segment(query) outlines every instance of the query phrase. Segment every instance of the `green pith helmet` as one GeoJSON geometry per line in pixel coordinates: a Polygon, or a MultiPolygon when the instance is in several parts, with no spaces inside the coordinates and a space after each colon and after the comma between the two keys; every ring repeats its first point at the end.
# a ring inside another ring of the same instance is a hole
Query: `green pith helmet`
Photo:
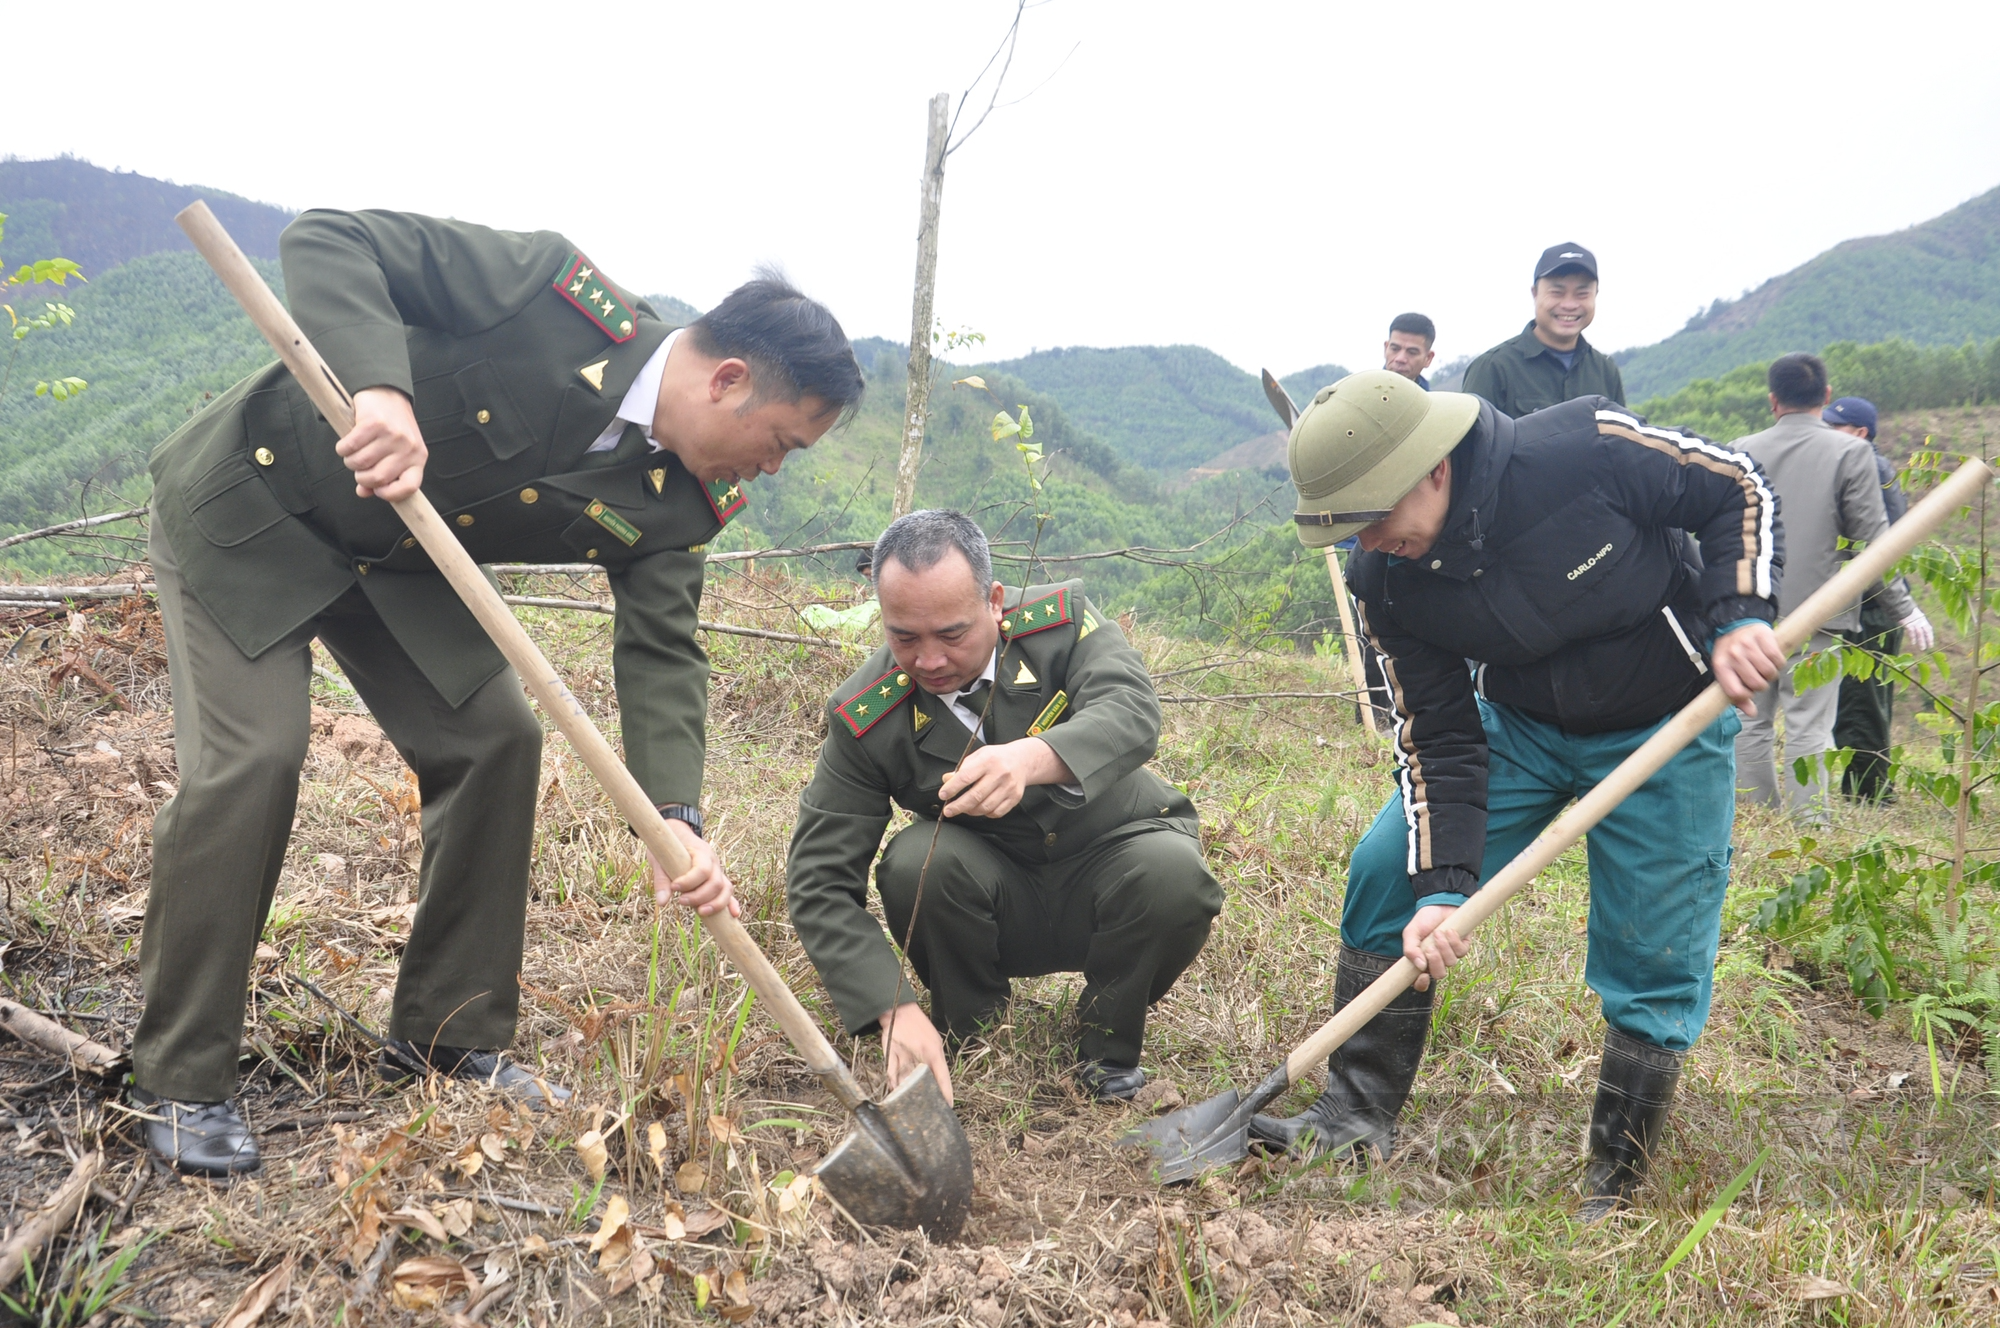
{"type": "Polygon", "coordinates": [[[1289,438],[1288,465],[1300,498],[1295,520],[1300,541],[1310,547],[1328,547],[1379,520],[1461,441],[1478,416],[1480,400],[1471,394],[1426,391],[1410,380],[1387,369],[1358,372],[1320,390],[1299,415],[1289,438]]]}

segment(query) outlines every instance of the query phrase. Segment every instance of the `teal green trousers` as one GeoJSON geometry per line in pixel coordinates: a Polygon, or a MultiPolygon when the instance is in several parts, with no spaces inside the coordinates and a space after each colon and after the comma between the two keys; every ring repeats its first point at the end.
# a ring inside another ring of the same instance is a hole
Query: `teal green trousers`
{"type": "MultiPolygon", "coordinates": [[[[1590,888],[1586,982],[1600,997],[1606,1023],[1629,1036],[1677,1052],[1690,1048],[1707,1020],[1730,858],[1735,796],[1734,739],[1741,723],[1733,710],[1726,712],[1595,827],[1586,838],[1590,888]]],[[[1482,699],[1480,707],[1490,754],[1487,837],[1480,879],[1491,879],[1573,800],[1589,791],[1666,722],[1629,730],[1579,735],[1482,699]]],[[[1341,924],[1345,944],[1375,955],[1400,956],[1403,930],[1415,913],[1416,898],[1407,873],[1406,826],[1400,792],[1385,806],[1352,854],[1341,924]]]]}

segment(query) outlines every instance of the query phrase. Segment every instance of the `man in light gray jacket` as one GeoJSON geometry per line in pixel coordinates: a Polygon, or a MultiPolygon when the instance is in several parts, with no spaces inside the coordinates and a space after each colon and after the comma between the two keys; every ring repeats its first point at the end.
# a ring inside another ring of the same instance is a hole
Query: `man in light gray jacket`
{"type": "MultiPolygon", "coordinates": [[[[1754,459],[1778,494],[1785,532],[1786,569],[1779,595],[1780,613],[1791,612],[1831,577],[1843,562],[1838,540],[1873,541],[1889,526],[1872,448],[1866,440],[1829,427],[1820,417],[1831,396],[1825,364],[1817,356],[1796,352],[1773,361],[1767,377],[1774,426],[1735,442],[1734,447],[1754,459]]],[[[1746,720],[1736,742],[1739,788],[1752,803],[1788,808],[1795,817],[1815,822],[1825,819],[1827,782],[1823,767],[1802,783],[1791,768],[1797,759],[1818,757],[1830,750],[1839,688],[1833,683],[1802,690],[1795,688],[1789,667],[1759,697],[1755,719],[1746,720]],[[1774,763],[1774,721],[1782,709],[1786,723],[1784,773],[1774,763]]],[[[1884,584],[1879,601],[1920,651],[1929,648],[1930,626],[1898,579],[1884,584]]],[[[1839,633],[1859,627],[1859,599],[1816,631],[1805,650],[1822,651],[1839,644],[1839,633]]]]}

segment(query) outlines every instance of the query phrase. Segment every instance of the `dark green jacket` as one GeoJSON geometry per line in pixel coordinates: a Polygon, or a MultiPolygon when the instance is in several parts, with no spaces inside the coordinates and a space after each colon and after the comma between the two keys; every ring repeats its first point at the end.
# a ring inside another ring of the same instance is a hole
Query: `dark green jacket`
{"type": "MultiPolygon", "coordinates": [[[[281,250],[292,314],[350,392],[387,385],[409,394],[430,452],[423,489],[477,561],[592,561],[606,566],[617,605],[612,649],[627,762],[655,802],[700,802],[708,661],[695,636],[706,544],[741,502],[726,485],[705,486],[629,423],[615,450],[587,456],[643,365],[671,331],[645,303],[595,272],[569,241],[553,232],[515,233],[403,213],[307,211],[284,231],[281,250]]],[[[384,500],[356,497],[352,476],[334,450],[337,436],[280,364],[240,382],[153,451],[154,511],[193,594],[247,656],[254,658],[357,585],[438,692],[455,707],[504,667],[505,661],[384,500]]]]}
{"type": "Polygon", "coordinates": [[[1467,368],[1461,391],[1482,397],[1503,413],[1517,419],[1532,412],[1584,396],[1601,395],[1623,405],[1627,403],[1617,363],[1579,336],[1575,361],[1568,370],[1535,335],[1532,319],[1521,334],[1486,351],[1467,368]]]}
{"type": "MultiPolygon", "coordinates": [[[[1024,739],[1061,693],[1067,705],[1041,736],[1076,776],[1080,797],[1057,786],[1033,786],[1004,818],[954,817],[954,824],[989,837],[1025,870],[1070,857],[1109,837],[1162,828],[1198,835],[1198,818],[1189,799],[1144,766],[1158,747],[1161,709],[1143,660],[1114,623],[1091,606],[1075,581],[1009,593],[995,693],[985,726],[995,744],[1024,739]]],[[[938,818],[940,785],[976,740],[941,700],[910,683],[885,645],[841,685],[827,705],[828,735],[801,804],[788,862],[787,896],[791,920],[850,1034],[866,1031],[895,1000],[913,1000],[885,931],[866,909],[869,872],[896,803],[924,822],[938,818]]]]}

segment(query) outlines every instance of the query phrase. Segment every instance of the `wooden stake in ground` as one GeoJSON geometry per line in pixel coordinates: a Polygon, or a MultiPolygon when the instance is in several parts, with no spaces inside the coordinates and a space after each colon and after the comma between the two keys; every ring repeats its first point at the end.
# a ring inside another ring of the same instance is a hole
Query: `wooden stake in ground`
{"type": "Polygon", "coordinates": [[[1346,653],[1356,693],[1361,698],[1357,705],[1357,718],[1371,736],[1386,738],[1377,727],[1374,708],[1367,683],[1357,629],[1337,550],[1330,546],[1326,551],[1326,559],[1341,622],[1346,653]]]}
{"type": "Polygon", "coordinates": [[[49,1203],[28,1219],[0,1249],[0,1290],[9,1287],[21,1274],[28,1258],[38,1256],[60,1232],[76,1219],[103,1166],[102,1152],[91,1152],[77,1162],[69,1176],[49,1203]]]}
{"type": "Polygon", "coordinates": [[[903,433],[892,505],[892,519],[906,514],[911,508],[927,420],[928,399],[931,382],[931,342],[941,200],[948,135],[949,93],[937,93],[929,102],[925,166],[921,181],[919,227],[903,433]]]}
{"type": "Polygon", "coordinates": [[[70,1031],[58,1023],[14,1001],[0,998],[0,1028],[23,1041],[67,1060],[78,1069],[103,1078],[109,1078],[125,1069],[126,1058],[110,1048],[70,1031]]]}

